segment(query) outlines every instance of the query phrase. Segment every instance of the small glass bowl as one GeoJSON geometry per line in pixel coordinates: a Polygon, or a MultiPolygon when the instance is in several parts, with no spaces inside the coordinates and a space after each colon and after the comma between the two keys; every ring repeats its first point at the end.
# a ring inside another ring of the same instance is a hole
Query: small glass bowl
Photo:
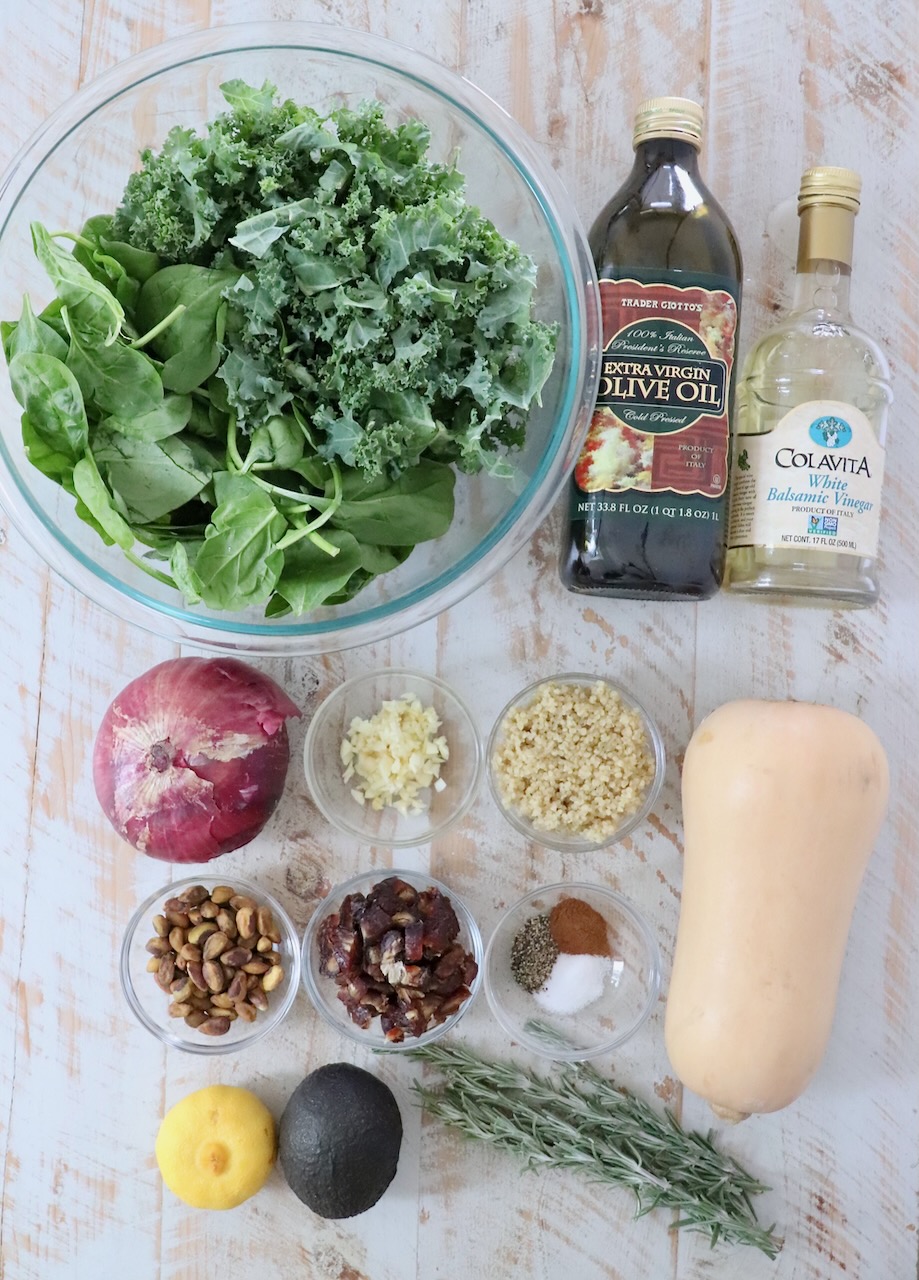
{"type": "Polygon", "coordinates": [[[120,979],[125,998],[141,1024],[165,1044],[190,1053],[211,1056],[239,1050],[260,1040],[286,1017],[296,997],[300,979],[300,957],[299,938],[293,922],[278,901],[261,887],[234,876],[199,875],[170,883],[146,899],[134,913],[125,932],[120,955],[120,979]],[[209,1037],[186,1025],[183,1019],[169,1017],[170,996],[159,987],[146,966],[151,957],[145,946],[154,935],[153,917],[160,912],[165,901],[200,883],[210,890],[222,884],[231,885],[239,892],[270,908],[282,937],[277,949],[282,957],[284,979],[269,996],[269,1008],[249,1024],[238,1017],[224,1036],[209,1037]]]}
{"type": "Polygon", "coordinates": [[[474,1002],[483,980],[484,948],[480,930],[464,902],[444,884],[427,874],[381,867],[362,874],[334,888],[317,908],[310,920],[303,940],[302,953],[303,984],[313,1004],[323,1019],[348,1039],[371,1049],[402,1052],[433,1043],[454,1028],[474,1002]],[[320,972],[318,933],[324,921],[338,910],[348,894],[367,893],[380,882],[391,877],[399,878],[420,891],[432,887],[437,889],[451,902],[460,926],[457,940],[475,960],[478,972],[470,986],[470,995],[456,1011],[442,1023],[431,1026],[424,1034],[396,1043],[387,1040],[382,1030],[379,1016],[373,1019],[367,1028],[362,1028],[353,1022],[344,1004],[337,998],[340,988],[334,979],[320,972]]]}
{"type": "Polygon", "coordinates": [[[360,675],[344,682],[327,697],[312,717],[304,744],[304,767],[307,784],[316,806],[332,826],[364,843],[395,848],[406,848],[424,844],[443,834],[466,814],[476,797],[484,765],[481,739],[467,707],[443,680],[401,668],[360,675]],[[423,706],[433,706],[442,724],[438,732],[446,738],[450,755],[439,774],[446,786],[441,790],[431,787],[419,794],[423,808],[419,814],[403,814],[390,805],[378,810],[353,798],[352,789],[361,783],[357,776],[345,783],[340,748],[354,717],[369,718],[379,711],[384,700],[398,699],[405,695],[417,695],[423,706]]]}
{"type": "Polygon", "coordinates": [[[565,852],[586,852],[604,848],[622,839],[636,828],[651,812],[658,799],[664,780],[666,763],[663,742],[658,727],[642,703],[620,684],[608,678],[584,673],[564,673],[536,681],[525,688],[507,703],[497,718],[490,734],[486,749],[487,770],[491,793],[500,811],[516,830],[527,838],[544,846],[565,852]],[[646,736],[646,744],[654,760],[654,773],[638,809],[624,817],[619,826],[602,839],[594,840],[563,830],[552,831],[538,826],[529,818],[509,805],[502,795],[494,764],[495,753],[500,743],[506,719],[514,711],[533,702],[543,687],[550,684],[590,687],[599,682],[618,693],[624,706],[640,713],[646,736]]]}
{"type": "Polygon", "coordinates": [[[629,902],[613,890],[585,883],[562,883],[534,890],[511,907],[499,921],[486,952],[484,982],[487,1000],[498,1022],[516,1043],[535,1053],[559,1061],[582,1061],[612,1052],[632,1037],[649,1017],[658,999],[661,982],[660,951],[647,922],[629,902]],[[612,958],[600,997],[578,1013],[564,1015],[545,1011],[512,974],[511,956],[514,939],[530,918],[547,913],[563,898],[579,898],[599,912],[607,922],[612,958]]]}

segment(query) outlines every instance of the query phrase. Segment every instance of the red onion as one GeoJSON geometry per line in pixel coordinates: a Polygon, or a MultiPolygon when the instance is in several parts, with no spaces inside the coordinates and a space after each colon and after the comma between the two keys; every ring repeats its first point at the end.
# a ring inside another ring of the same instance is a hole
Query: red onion
{"type": "Polygon", "coordinates": [[[299,709],[274,681],[241,661],[230,658],[180,658],[161,663],[127,685],[109,707],[100,726],[94,749],[93,772],[97,797],[116,831],[139,851],[170,862],[203,862],[248,843],[261,831],[281,797],[289,762],[289,746],[285,718],[300,715],[299,709]]]}

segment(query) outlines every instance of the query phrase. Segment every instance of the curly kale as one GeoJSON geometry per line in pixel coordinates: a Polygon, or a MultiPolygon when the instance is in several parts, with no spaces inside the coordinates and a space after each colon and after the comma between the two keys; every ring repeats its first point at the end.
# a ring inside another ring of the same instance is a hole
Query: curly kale
{"type": "Polygon", "coordinates": [[[536,265],[464,199],[464,179],[456,167],[428,160],[429,129],[417,119],[389,126],[380,103],[333,110],[327,117],[288,101],[277,104],[273,85],[256,89],[237,81],[222,86],[230,110],[213,120],[203,137],[175,127],[158,153],[144,151],[142,169],[130,178],[113,225],[113,238],[158,255],[164,264],[216,268],[237,275],[221,292],[226,305],[217,372],[240,430],[248,436],[280,414],[295,412],[307,426],[318,455],[373,475],[396,475],[425,457],[455,463],[461,470],[511,474],[505,452],[523,444],[526,417],[553,365],[556,330],[531,318],[536,265]]]}

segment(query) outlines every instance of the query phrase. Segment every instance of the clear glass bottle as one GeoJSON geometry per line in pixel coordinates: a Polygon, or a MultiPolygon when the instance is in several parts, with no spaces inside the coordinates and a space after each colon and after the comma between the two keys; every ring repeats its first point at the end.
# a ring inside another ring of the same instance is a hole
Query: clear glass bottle
{"type": "Polygon", "coordinates": [[[854,225],[861,192],[860,177],[850,170],[821,165],[804,173],[798,199],[800,227],[794,298],[790,315],[755,345],[747,358],[738,387],[737,425],[733,451],[729,545],[725,586],[731,591],[796,603],[857,607],[871,605],[878,597],[876,559],[887,412],[892,399],[887,362],[877,343],[853,324],[848,311],[854,225]]]}
{"type": "Polygon", "coordinates": [[[726,541],[728,457],[734,378],[734,348],[739,312],[742,271],[740,252],[730,223],[700,176],[698,162],[703,120],[702,107],[686,98],[655,98],[640,104],[633,134],[635,161],[631,173],[594,222],[589,238],[600,281],[604,350],[596,412],[572,480],[570,514],[560,565],[562,581],[570,591],[595,595],[676,600],[703,600],[717,591],[723,576],[726,541]]]}

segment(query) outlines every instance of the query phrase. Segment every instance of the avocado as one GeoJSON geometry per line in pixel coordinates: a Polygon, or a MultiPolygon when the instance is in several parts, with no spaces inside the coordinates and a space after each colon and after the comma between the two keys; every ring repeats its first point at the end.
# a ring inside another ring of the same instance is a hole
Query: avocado
{"type": "Polygon", "coordinates": [[[373,1074],[345,1062],[322,1066],[306,1077],[291,1095],[280,1120],[278,1140],[279,1163],[291,1189],[312,1211],[325,1218],[340,1219],[363,1213],[378,1201],[396,1174],[403,1129],[399,1108],[390,1089],[373,1074]]]}

